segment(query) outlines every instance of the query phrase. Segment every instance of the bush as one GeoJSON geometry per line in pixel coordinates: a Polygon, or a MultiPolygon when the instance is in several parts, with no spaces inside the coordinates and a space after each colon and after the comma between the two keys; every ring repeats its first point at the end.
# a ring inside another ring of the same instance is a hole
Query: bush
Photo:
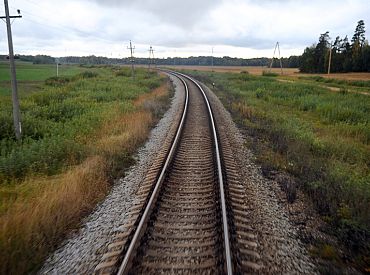
{"type": "Polygon", "coordinates": [[[46,78],[45,83],[46,85],[51,86],[57,87],[62,86],[70,82],[71,80],[71,78],[69,77],[52,77],[47,79],[46,78]]]}
{"type": "Polygon", "coordinates": [[[75,77],[76,79],[80,78],[84,79],[89,78],[93,78],[98,76],[99,75],[95,72],[90,71],[86,71],[84,72],[83,72],[79,74],[75,77]]]}
{"type": "Polygon", "coordinates": [[[263,76],[272,77],[277,77],[279,74],[273,72],[267,71],[263,71],[262,74],[263,76]]]}
{"type": "Polygon", "coordinates": [[[83,141],[82,137],[92,133],[107,115],[111,115],[112,106],[119,106],[122,113],[132,111],[134,107],[131,101],[143,93],[148,92],[161,84],[161,78],[156,74],[147,74],[146,70],[136,69],[137,81],[133,82],[128,78],[118,78],[112,81],[111,70],[106,68],[100,68],[103,76],[99,77],[97,72],[87,71],[70,78],[64,77],[55,77],[47,79],[45,89],[28,95],[21,101],[22,117],[23,139],[21,143],[15,141],[13,127],[11,104],[1,105],[0,120],[0,139],[1,143],[0,166],[0,182],[22,179],[32,173],[50,175],[56,173],[68,165],[79,163],[85,156],[87,146],[83,141]]]}
{"type": "Polygon", "coordinates": [[[115,74],[118,78],[118,76],[130,77],[132,74],[132,72],[127,68],[121,68],[120,70],[115,73],[115,74]]]}

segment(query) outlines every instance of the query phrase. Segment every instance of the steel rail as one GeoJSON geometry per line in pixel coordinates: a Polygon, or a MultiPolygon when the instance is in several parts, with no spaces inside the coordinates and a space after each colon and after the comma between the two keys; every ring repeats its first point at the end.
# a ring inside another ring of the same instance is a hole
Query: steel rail
{"type": "Polygon", "coordinates": [[[117,275],[127,274],[130,267],[130,261],[133,259],[136,247],[140,239],[143,234],[148,220],[155,203],[169,165],[173,158],[184,124],[188,107],[189,97],[189,91],[188,86],[182,77],[186,78],[195,84],[202,93],[204,99],[207,106],[209,117],[210,117],[216,155],[217,170],[219,185],[222,216],[224,246],[226,262],[226,270],[228,275],[233,275],[228,223],[227,216],[224,182],[222,172],[223,170],[220,153],[219,144],[213,112],[206,94],[203,89],[196,80],[184,74],[166,70],[161,70],[178,77],[184,85],[186,92],[186,97],[184,110],[182,116],[177,132],[170,150],[160,175],[157,181],[148,203],[141,218],[138,226],[131,241],[121,265],[118,271],[117,275]]]}
{"type": "MultiPolygon", "coordinates": [[[[181,81],[184,85],[186,93],[185,105],[180,123],[170,150],[166,159],[165,163],[151,195],[147,205],[141,218],[137,228],[131,241],[121,265],[119,269],[117,274],[120,275],[127,274],[128,272],[130,260],[134,257],[135,247],[143,233],[145,229],[145,227],[155,203],[158,195],[166,173],[170,163],[175,153],[177,145],[181,135],[185,120],[187,112],[189,99],[189,92],[188,87],[185,81],[181,78],[177,76],[181,81]]],[[[173,75],[177,74],[172,73],[173,75]]]]}
{"type": "Polygon", "coordinates": [[[186,75],[181,73],[176,73],[188,79],[196,85],[201,91],[206,102],[211,121],[212,129],[214,140],[216,153],[216,157],[218,172],[218,177],[219,183],[221,204],[224,239],[224,243],[226,263],[226,269],[228,275],[233,275],[232,265],[231,252],[230,246],[229,231],[227,215],[226,202],[225,196],[223,176],[222,171],[223,171],[220,153],[218,137],[217,135],[215,122],[214,119],[212,109],[210,105],[209,101],[203,89],[195,79],[186,75]]]}

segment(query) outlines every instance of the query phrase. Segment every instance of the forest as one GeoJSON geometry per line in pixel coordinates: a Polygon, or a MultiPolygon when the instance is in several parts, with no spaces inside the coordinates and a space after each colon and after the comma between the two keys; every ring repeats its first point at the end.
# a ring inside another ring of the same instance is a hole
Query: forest
{"type": "Polygon", "coordinates": [[[312,73],[324,73],[328,72],[330,55],[331,57],[331,61],[330,72],[370,72],[370,46],[365,36],[365,24],[363,20],[359,20],[351,41],[346,35],[343,39],[338,35],[333,42],[328,31],[320,35],[318,43],[306,48],[303,54],[300,58],[300,63],[299,68],[301,72],[312,73]]]}

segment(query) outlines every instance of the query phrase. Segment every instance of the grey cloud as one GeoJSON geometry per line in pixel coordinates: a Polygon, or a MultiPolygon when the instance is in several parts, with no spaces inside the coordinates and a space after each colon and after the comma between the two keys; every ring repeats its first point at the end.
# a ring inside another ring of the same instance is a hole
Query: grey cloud
{"type": "MultiPolygon", "coordinates": [[[[71,44],[81,42],[89,45],[89,49],[103,48],[113,44],[122,45],[122,50],[126,50],[126,44],[131,39],[138,45],[146,45],[151,44],[158,47],[171,48],[180,48],[195,49],[208,45],[221,45],[264,50],[273,48],[277,40],[287,48],[303,49],[316,41],[320,33],[329,30],[332,36],[348,34],[350,37],[358,19],[365,19],[365,24],[370,24],[368,0],[315,0],[310,1],[302,0],[163,0],[152,1],[148,0],[63,0],[53,13],[52,7],[45,5],[51,13],[44,12],[43,17],[31,17],[32,14],[38,15],[38,7],[44,7],[43,2],[50,4],[49,0],[39,0],[38,6],[28,5],[27,11],[31,14],[24,14],[24,18],[13,25],[13,34],[18,42],[21,37],[23,42],[16,45],[23,49],[40,48],[40,52],[47,46],[51,48],[58,47],[62,40],[66,41],[71,44]],[[60,8],[59,20],[47,14],[53,15],[60,8]],[[75,20],[61,20],[60,17],[70,18],[75,20]],[[333,9],[331,13],[324,12],[329,8],[333,9]],[[92,22],[91,26],[84,22],[92,22]],[[40,21],[35,23],[29,20],[40,21]],[[335,1],[335,5],[331,5],[335,1]]],[[[16,0],[22,2],[26,8],[27,0],[16,0]]],[[[1,44],[0,49],[5,49],[6,42],[1,44]]]]}
{"type": "Polygon", "coordinates": [[[207,13],[220,4],[223,0],[155,0],[157,1],[149,0],[138,0],[134,1],[130,0],[107,0],[103,1],[99,0],[89,0],[95,2],[99,5],[104,7],[115,7],[121,9],[132,9],[145,11],[155,16],[162,22],[170,23],[186,29],[195,26],[198,22],[202,20],[207,13]]]}

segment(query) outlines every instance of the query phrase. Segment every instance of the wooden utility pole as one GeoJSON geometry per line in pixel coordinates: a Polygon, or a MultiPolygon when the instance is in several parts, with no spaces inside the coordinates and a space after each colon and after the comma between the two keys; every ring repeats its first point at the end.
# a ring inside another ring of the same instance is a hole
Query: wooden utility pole
{"type": "Polygon", "coordinates": [[[56,58],[56,76],[59,77],[59,58],[56,58]]]}
{"type": "Polygon", "coordinates": [[[332,53],[332,44],[330,44],[329,55],[329,59],[328,70],[328,74],[330,74],[331,65],[332,53]]]}
{"type": "Polygon", "coordinates": [[[134,61],[134,57],[133,55],[135,47],[132,46],[132,43],[130,39],[130,46],[127,48],[130,50],[131,56],[131,65],[132,77],[134,80],[135,76],[134,73],[135,75],[134,61]]]}
{"type": "Polygon", "coordinates": [[[21,18],[20,9],[17,16],[10,16],[9,11],[8,0],[4,0],[5,16],[1,16],[0,18],[6,20],[7,32],[8,40],[9,56],[10,66],[11,80],[12,92],[13,114],[13,118],[15,134],[17,140],[21,140],[21,129],[20,112],[18,95],[16,75],[16,71],[14,57],[13,43],[12,38],[11,27],[10,18],[21,18]]]}
{"type": "Polygon", "coordinates": [[[283,74],[283,70],[281,56],[279,42],[277,42],[275,46],[273,55],[270,65],[269,71],[271,71],[271,70],[275,56],[276,50],[278,50],[279,62],[280,62],[281,74],[283,74]]]}
{"type": "Polygon", "coordinates": [[[211,60],[212,72],[214,72],[214,66],[213,59],[214,47],[212,47],[212,56],[211,60]]]}
{"type": "Polygon", "coordinates": [[[151,69],[151,64],[154,64],[154,50],[151,45],[149,49],[149,53],[148,68],[150,72],[151,69]]]}

